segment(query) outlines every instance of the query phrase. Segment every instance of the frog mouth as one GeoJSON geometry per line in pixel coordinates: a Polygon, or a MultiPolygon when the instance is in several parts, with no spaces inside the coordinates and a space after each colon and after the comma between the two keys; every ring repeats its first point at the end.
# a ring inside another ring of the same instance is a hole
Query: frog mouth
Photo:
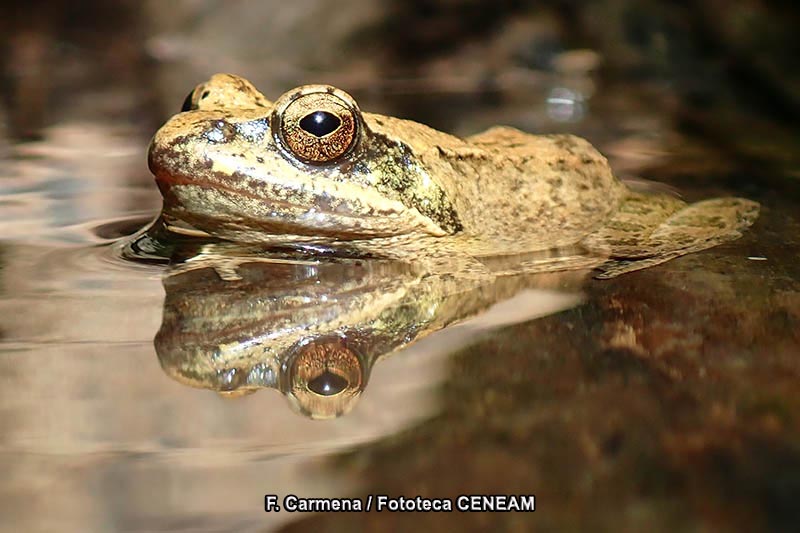
{"type": "Polygon", "coordinates": [[[274,236],[282,236],[288,240],[297,240],[290,237],[297,236],[305,240],[326,239],[355,240],[399,236],[419,231],[419,227],[409,225],[405,216],[405,208],[400,204],[368,213],[356,213],[344,203],[334,203],[324,194],[313,199],[310,207],[282,199],[275,195],[263,195],[256,192],[264,187],[237,187],[227,181],[163,173],[159,173],[155,178],[164,200],[163,211],[212,235],[234,232],[238,238],[250,233],[248,240],[266,240],[257,237],[256,233],[274,236]]]}

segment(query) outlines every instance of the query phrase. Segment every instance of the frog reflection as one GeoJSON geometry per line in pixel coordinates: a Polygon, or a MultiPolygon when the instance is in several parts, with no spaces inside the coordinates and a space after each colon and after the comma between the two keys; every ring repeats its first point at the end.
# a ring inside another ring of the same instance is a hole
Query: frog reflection
{"type": "MultiPolygon", "coordinates": [[[[420,274],[411,265],[389,261],[340,259],[309,262],[277,256],[266,259],[219,257],[172,267],[164,279],[166,295],[162,325],[154,341],[162,367],[169,376],[186,385],[214,390],[225,396],[240,396],[268,387],[282,392],[296,411],[313,418],[334,418],[350,411],[367,385],[373,367],[380,358],[454,322],[473,315],[529,286],[565,282],[563,277],[510,276],[497,278],[492,284],[470,284],[452,277],[420,274]]],[[[563,274],[579,280],[582,274],[563,274]]]]}
{"type": "Polygon", "coordinates": [[[282,385],[282,389],[292,404],[298,411],[316,418],[327,418],[343,414],[350,410],[366,385],[373,361],[365,361],[353,350],[348,347],[346,338],[335,337],[330,339],[320,339],[311,341],[304,345],[287,362],[284,369],[285,384],[282,385]]]}

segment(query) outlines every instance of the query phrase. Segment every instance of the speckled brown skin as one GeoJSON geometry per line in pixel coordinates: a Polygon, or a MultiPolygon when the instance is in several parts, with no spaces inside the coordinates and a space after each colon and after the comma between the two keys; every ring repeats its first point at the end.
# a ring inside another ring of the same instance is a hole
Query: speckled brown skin
{"type": "MultiPolygon", "coordinates": [[[[715,199],[689,206],[672,196],[638,194],[614,177],[606,161],[587,141],[570,135],[536,136],[500,126],[463,140],[414,122],[361,112],[348,94],[329,86],[305,86],[288,92],[272,105],[247,80],[219,73],[193,91],[192,109],[174,116],[155,134],[149,152],[149,164],[164,198],[164,220],[169,224],[179,221],[218,238],[239,242],[273,244],[343,246],[368,256],[423,259],[461,257],[473,272],[479,272],[482,257],[534,252],[573,245],[596,254],[607,277],[658,263],[735,238],[757,217],[759,204],[743,199],[715,199]],[[296,124],[314,106],[340,115],[344,129],[318,139],[303,133],[296,124]]],[[[529,262],[523,271],[569,268],[587,262],[564,260],[563,254],[558,261],[529,262]]]]}

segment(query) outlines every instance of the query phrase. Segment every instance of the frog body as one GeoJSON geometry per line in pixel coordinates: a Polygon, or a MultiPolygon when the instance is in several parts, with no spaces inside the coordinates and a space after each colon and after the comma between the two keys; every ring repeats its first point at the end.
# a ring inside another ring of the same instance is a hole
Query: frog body
{"type": "MultiPolygon", "coordinates": [[[[271,103],[245,79],[220,73],[191,92],[183,109],[157,132],[149,149],[149,165],[164,198],[163,221],[169,226],[187,226],[215,237],[240,243],[297,246],[307,250],[320,246],[346,249],[358,255],[441,262],[458,257],[466,265],[486,257],[531,253],[566,247],[575,247],[574,258],[595,254],[603,276],[610,277],[734,239],[757,217],[758,203],[738,198],[716,199],[689,205],[670,195],[635,192],[614,176],[605,158],[586,141],[571,135],[531,135],[509,127],[495,127],[464,140],[408,120],[361,112],[353,99],[341,90],[325,85],[300,86],[271,103]]],[[[586,266],[586,261],[546,253],[546,261],[528,261],[524,271],[586,266]]]]}

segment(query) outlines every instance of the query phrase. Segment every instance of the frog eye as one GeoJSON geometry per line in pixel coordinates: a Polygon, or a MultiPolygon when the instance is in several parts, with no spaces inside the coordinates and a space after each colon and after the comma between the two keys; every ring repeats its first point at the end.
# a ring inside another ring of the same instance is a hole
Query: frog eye
{"type": "Polygon", "coordinates": [[[200,84],[195,89],[188,93],[182,104],[181,111],[182,112],[197,110],[202,102],[204,100],[210,95],[210,90],[206,89],[204,84],[200,84]]]}
{"type": "Polygon", "coordinates": [[[282,96],[276,103],[273,118],[273,133],[280,144],[296,158],[306,163],[317,164],[329,163],[338,160],[350,152],[356,144],[360,121],[360,113],[353,99],[344,92],[329,86],[304,86],[282,96]]]}
{"type": "Polygon", "coordinates": [[[193,111],[199,109],[204,100],[211,94],[210,90],[206,88],[206,84],[200,84],[195,89],[188,93],[182,104],[181,112],[193,111]]]}
{"type": "Polygon", "coordinates": [[[220,73],[212,76],[209,80],[196,86],[186,97],[181,108],[181,112],[200,110],[223,110],[237,108],[251,109],[261,107],[267,107],[269,103],[259,91],[248,81],[236,75],[220,73]]]}

